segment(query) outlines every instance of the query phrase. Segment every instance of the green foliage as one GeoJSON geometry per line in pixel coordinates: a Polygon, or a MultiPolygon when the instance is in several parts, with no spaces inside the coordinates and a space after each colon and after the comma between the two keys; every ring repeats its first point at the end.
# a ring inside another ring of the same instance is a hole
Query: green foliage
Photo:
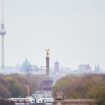
{"type": "Polygon", "coordinates": [[[97,94],[96,95],[97,99],[96,104],[99,105],[105,105],[105,87],[101,87],[97,89],[97,94]]]}
{"type": "Polygon", "coordinates": [[[9,82],[9,89],[13,97],[17,97],[22,95],[21,84],[20,84],[16,81],[13,79],[7,82],[9,82]]]}
{"type": "Polygon", "coordinates": [[[54,88],[56,91],[59,90],[65,89],[63,88],[69,84],[69,80],[65,79],[62,80],[60,80],[56,83],[58,84],[54,86],[54,88]],[[61,87],[62,87],[62,88],[61,89],[61,87]]]}
{"type": "Polygon", "coordinates": [[[5,98],[12,97],[23,97],[27,95],[27,86],[28,84],[31,88],[31,90],[30,95],[31,95],[33,91],[37,90],[40,82],[41,80],[40,76],[35,76],[30,74],[30,77],[25,76],[27,75],[11,74],[13,75],[0,75],[0,97],[7,97],[5,98]]]}
{"type": "MultiPolygon", "coordinates": [[[[105,75],[103,74],[89,74],[91,75],[87,75],[73,76],[69,75],[65,77],[58,81],[57,82],[54,87],[54,89],[55,93],[58,89],[63,88],[63,91],[66,98],[75,98],[73,99],[80,98],[91,98],[99,100],[102,100],[104,96],[104,100],[105,98],[105,75]]],[[[105,105],[105,104],[101,104],[101,105],[105,105]]]]}
{"type": "Polygon", "coordinates": [[[11,94],[9,91],[4,85],[0,84],[0,97],[6,98],[12,95],[11,94]]]}

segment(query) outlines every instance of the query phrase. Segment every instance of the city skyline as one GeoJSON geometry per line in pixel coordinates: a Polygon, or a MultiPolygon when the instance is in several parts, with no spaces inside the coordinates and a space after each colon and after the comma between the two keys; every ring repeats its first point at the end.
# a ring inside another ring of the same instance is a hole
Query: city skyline
{"type": "MultiPolygon", "coordinates": [[[[4,0],[4,14],[5,26],[7,34],[5,38],[5,65],[12,65],[21,64],[25,58],[28,58],[31,63],[34,64],[41,65],[45,65],[45,49],[48,48],[52,51],[50,51],[51,64],[52,66],[53,62],[57,60],[61,62],[61,65],[63,65],[67,67],[76,68],[80,64],[89,64],[93,67],[97,64],[101,65],[101,66],[105,71],[105,56],[104,58],[105,50],[104,46],[105,44],[105,30],[104,32],[105,24],[105,6],[104,8],[105,1],[103,0],[74,0],[52,0],[54,1],[48,0],[15,0],[7,1],[9,0],[4,0]]],[[[1,12],[0,14],[0,21],[1,19],[1,12]]],[[[0,44],[1,42],[1,37],[0,39],[0,44]]],[[[0,63],[1,65],[1,60],[0,63]]]]}

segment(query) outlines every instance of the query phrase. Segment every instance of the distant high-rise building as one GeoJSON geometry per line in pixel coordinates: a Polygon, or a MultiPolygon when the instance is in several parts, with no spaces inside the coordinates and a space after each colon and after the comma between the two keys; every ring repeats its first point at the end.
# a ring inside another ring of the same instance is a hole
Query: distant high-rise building
{"type": "Polygon", "coordinates": [[[79,71],[82,73],[89,73],[93,70],[91,70],[91,66],[88,64],[82,64],[80,65],[79,66],[79,71]]]}
{"type": "Polygon", "coordinates": [[[59,65],[59,62],[57,61],[55,62],[54,63],[54,70],[55,74],[57,71],[58,73],[60,69],[59,65]]]}
{"type": "Polygon", "coordinates": [[[100,72],[101,70],[100,66],[99,65],[98,63],[96,66],[95,64],[95,72],[100,72]]]}

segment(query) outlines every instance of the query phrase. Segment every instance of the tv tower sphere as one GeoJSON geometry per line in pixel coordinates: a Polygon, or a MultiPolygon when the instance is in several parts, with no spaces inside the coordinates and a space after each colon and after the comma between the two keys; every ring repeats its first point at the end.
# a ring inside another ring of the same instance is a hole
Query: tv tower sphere
{"type": "Polygon", "coordinates": [[[0,35],[3,36],[7,33],[6,32],[4,28],[4,24],[2,22],[1,26],[0,35]]]}

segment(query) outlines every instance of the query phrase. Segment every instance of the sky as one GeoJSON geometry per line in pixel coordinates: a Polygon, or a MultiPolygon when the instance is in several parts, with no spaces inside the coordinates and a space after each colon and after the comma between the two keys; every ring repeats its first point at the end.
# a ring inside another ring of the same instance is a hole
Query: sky
{"type": "MultiPolygon", "coordinates": [[[[45,55],[46,57],[45,49],[48,48],[50,49],[50,58],[51,66],[53,66],[53,64],[56,60],[59,61],[62,66],[69,67],[73,69],[78,67],[79,64],[90,64],[93,68],[94,69],[95,64],[100,64],[100,65],[105,71],[105,15],[105,0],[4,0],[4,18],[5,28],[7,33],[5,36],[5,65],[11,65],[22,64],[22,63],[26,58],[33,64],[40,66],[45,65],[45,55]]],[[[1,19],[1,12],[0,14],[0,21],[1,19]]],[[[1,42],[1,37],[0,39],[0,44],[1,42]]],[[[0,46],[1,48],[1,43],[0,46]]]]}

